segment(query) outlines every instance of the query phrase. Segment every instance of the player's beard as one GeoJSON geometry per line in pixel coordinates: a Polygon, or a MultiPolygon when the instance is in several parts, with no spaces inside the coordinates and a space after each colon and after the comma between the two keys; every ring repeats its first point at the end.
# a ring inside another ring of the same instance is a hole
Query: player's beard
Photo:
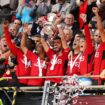
{"type": "Polygon", "coordinates": [[[53,49],[56,53],[60,52],[62,49],[63,48],[59,48],[55,46],[53,49]]]}

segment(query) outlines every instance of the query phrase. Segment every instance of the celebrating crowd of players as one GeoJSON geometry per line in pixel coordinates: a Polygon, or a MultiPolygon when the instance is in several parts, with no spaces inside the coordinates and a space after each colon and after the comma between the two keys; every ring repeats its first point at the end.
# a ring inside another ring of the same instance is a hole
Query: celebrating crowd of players
{"type": "Polygon", "coordinates": [[[21,79],[17,79],[18,75],[23,77],[28,76],[28,77],[35,76],[41,77],[44,76],[65,76],[63,75],[71,76],[75,74],[78,75],[85,76],[98,75],[101,77],[92,79],[98,83],[96,84],[101,84],[105,77],[105,34],[103,22],[105,13],[103,12],[104,6],[104,0],[100,0],[100,5],[97,6],[96,0],[80,0],[78,5],[71,9],[71,5],[65,0],[58,0],[56,4],[50,4],[51,0],[48,0],[49,5],[45,2],[41,2],[35,5],[33,0],[26,1],[22,0],[19,5],[17,10],[16,17],[10,24],[8,20],[3,21],[3,25],[4,31],[1,37],[0,42],[0,52],[1,50],[0,59],[0,86],[4,86],[23,85],[28,86],[43,86],[45,81],[49,80],[53,83],[60,83],[62,80],[62,78],[45,78],[47,79],[39,78],[21,79]],[[34,20],[30,13],[35,12],[36,8],[40,10],[40,5],[45,6],[46,11],[46,15],[40,16],[36,14],[34,16],[34,20]],[[54,26],[53,28],[49,26],[46,28],[46,23],[48,23],[48,13],[52,13],[57,14],[52,23],[54,26]],[[13,80],[6,80],[2,78],[8,76],[12,76],[13,80]],[[49,34],[48,31],[50,27],[49,34]]]}

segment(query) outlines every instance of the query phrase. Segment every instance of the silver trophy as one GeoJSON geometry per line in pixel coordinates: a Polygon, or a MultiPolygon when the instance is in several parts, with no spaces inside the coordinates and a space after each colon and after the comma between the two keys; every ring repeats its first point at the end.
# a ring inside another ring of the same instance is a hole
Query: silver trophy
{"type": "Polygon", "coordinates": [[[56,14],[54,13],[49,13],[47,16],[48,20],[49,21],[45,23],[43,27],[44,27],[45,33],[45,34],[49,35],[53,35],[56,28],[55,29],[54,23],[56,19],[56,14]]]}

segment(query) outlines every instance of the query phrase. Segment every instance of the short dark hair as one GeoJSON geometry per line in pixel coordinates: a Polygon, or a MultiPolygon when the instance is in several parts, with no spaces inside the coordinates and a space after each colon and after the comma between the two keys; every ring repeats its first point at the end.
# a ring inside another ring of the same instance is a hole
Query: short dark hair
{"type": "Polygon", "coordinates": [[[27,39],[26,44],[28,49],[32,51],[35,49],[35,43],[32,39],[28,38],[27,39]]]}
{"type": "Polygon", "coordinates": [[[85,36],[84,35],[80,35],[80,39],[84,39],[85,41],[85,36]]]}
{"type": "Polygon", "coordinates": [[[55,40],[61,40],[61,38],[57,35],[52,39],[55,40]]]}

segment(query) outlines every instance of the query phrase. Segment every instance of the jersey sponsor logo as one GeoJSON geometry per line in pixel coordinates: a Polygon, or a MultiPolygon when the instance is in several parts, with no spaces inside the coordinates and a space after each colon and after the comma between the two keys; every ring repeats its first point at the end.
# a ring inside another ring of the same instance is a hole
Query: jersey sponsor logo
{"type": "MultiPolygon", "coordinates": [[[[46,63],[44,62],[46,61],[42,61],[40,64],[42,69],[46,69],[47,67],[46,63]]],[[[38,62],[34,63],[34,66],[39,67],[38,64],[38,62]]]]}
{"type": "Polygon", "coordinates": [[[24,54],[24,59],[23,57],[22,62],[25,66],[25,68],[31,67],[31,60],[30,62],[24,54]]]}
{"type": "MultiPolygon", "coordinates": [[[[54,64],[62,64],[62,59],[57,59],[56,63],[54,64]]],[[[53,60],[51,60],[51,64],[53,64],[53,60]]]]}
{"type": "MultiPolygon", "coordinates": [[[[80,67],[80,62],[75,62],[74,66],[76,67],[80,67]]],[[[71,61],[69,61],[68,64],[69,67],[71,65],[71,61]]]]}

